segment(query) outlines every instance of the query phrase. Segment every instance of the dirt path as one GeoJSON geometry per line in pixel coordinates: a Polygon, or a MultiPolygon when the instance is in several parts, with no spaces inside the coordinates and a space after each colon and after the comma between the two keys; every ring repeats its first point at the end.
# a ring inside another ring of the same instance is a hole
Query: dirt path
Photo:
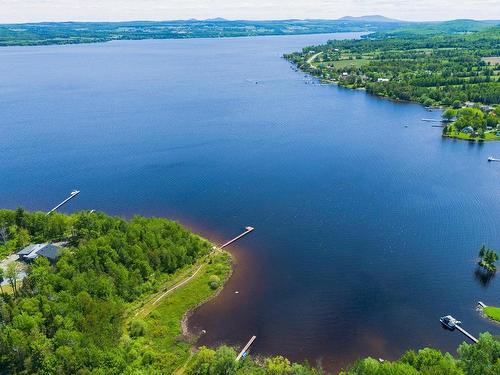
{"type": "Polygon", "coordinates": [[[315,54],[310,57],[307,61],[308,64],[312,64],[315,59],[324,52],[319,52],[315,54]]]}
{"type": "Polygon", "coordinates": [[[160,302],[163,298],[177,289],[183,286],[188,283],[197,275],[204,265],[205,264],[201,264],[193,273],[193,274],[187,277],[170,288],[166,290],[160,295],[157,297],[152,297],[149,301],[145,303],[143,307],[138,310],[132,317],[132,319],[138,317],[142,318],[146,317],[149,313],[155,309],[158,302],[160,302]]]}
{"type": "Polygon", "coordinates": [[[196,274],[200,271],[203,266],[204,265],[200,265],[192,275],[174,286],[166,291],[152,303],[152,305],[156,305],[157,301],[158,302],[168,294],[187,283],[196,276],[196,274]]]}

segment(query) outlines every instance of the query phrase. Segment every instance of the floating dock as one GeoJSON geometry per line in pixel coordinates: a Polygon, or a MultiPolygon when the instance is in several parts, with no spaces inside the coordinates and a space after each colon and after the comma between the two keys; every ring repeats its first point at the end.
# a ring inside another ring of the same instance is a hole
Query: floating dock
{"type": "Polygon", "coordinates": [[[437,119],[422,118],[421,121],[430,122],[439,122],[439,123],[443,122],[443,120],[437,119]]]}
{"type": "Polygon", "coordinates": [[[255,335],[250,338],[250,339],[241,351],[236,358],[236,361],[239,361],[247,352],[249,348],[255,340],[256,338],[256,336],[255,335]]]}
{"type": "Polygon", "coordinates": [[[53,208],[49,211],[48,211],[46,215],[48,215],[56,210],[65,204],[70,200],[79,194],[80,192],[79,190],[75,190],[71,192],[70,196],[53,208]]]}
{"type": "Polygon", "coordinates": [[[245,227],[245,232],[244,232],[236,237],[227,242],[220,246],[220,249],[222,249],[228,246],[241,238],[254,230],[254,228],[250,226],[246,226],[248,227],[245,227]]]}

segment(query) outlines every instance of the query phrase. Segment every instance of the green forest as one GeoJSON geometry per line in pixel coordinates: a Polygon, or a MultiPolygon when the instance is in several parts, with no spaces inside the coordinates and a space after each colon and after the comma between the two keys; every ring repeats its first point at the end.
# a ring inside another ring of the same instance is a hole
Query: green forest
{"type": "MultiPolygon", "coordinates": [[[[14,275],[0,274],[0,279],[9,279],[13,289],[0,291],[0,374],[163,374],[212,375],[307,375],[324,374],[323,370],[307,364],[292,363],[284,357],[246,357],[237,362],[235,349],[224,346],[214,349],[202,347],[194,353],[192,349],[197,337],[183,337],[179,323],[186,312],[208,298],[225,283],[230,273],[230,259],[227,253],[213,250],[213,245],[174,222],[159,218],[134,217],[129,221],[100,213],[84,211],[69,215],[54,213],[48,216],[40,212],[30,213],[22,209],[0,211],[0,248],[4,257],[30,243],[48,241],[67,241],[63,253],[54,265],[41,256],[28,266],[26,278],[15,286],[14,275]],[[171,294],[156,306],[151,302],[179,280],[196,275],[190,283],[171,294]]],[[[342,374],[362,375],[389,374],[452,374],[491,375],[500,373],[500,341],[489,334],[481,334],[478,344],[461,344],[456,357],[430,348],[407,352],[397,361],[380,361],[370,358],[363,359],[351,365],[342,374]]]]}
{"type": "Polygon", "coordinates": [[[306,47],[301,51],[283,56],[302,70],[327,82],[334,82],[341,86],[352,88],[362,88],[373,94],[397,100],[419,102],[427,106],[452,106],[459,107],[468,102],[492,105],[500,103],[500,43],[500,26],[466,31],[463,23],[452,22],[444,25],[437,25],[432,27],[414,28],[377,32],[358,40],[333,40],[324,45],[306,47]]]}
{"type": "Polygon", "coordinates": [[[54,266],[41,256],[28,266],[27,277],[16,285],[12,275],[1,275],[13,285],[11,292],[2,291],[0,301],[0,373],[29,374],[74,374],[169,373],[189,357],[190,344],[180,340],[180,321],[185,312],[210,296],[218,286],[213,280],[223,282],[229,275],[229,258],[225,252],[212,253],[212,244],[187,230],[177,223],[165,219],[136,217],[129,221],[99,213],[81,212],[70,215],[54,213],[48,216],[40,212],[30,213],[20,210],[0,210],[1,249],[18,250],[31,242],[68,240],[67,246],[54,266]],[[200,264],[199,277],[172,297],[169,304],[160,304],[157,311],[142,313],[148,308],[147,297],[159,291],[179,274],[186,273],[194,264],[200,264]]]}

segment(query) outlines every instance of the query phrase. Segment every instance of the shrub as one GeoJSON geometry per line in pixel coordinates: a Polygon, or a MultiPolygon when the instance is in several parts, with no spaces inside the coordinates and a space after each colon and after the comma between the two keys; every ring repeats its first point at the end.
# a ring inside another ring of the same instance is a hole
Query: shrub
{"type": "Polygon", "coordinates": [[[142,320],[133,320],[130,325],[130,336],[135,337],[137,337],[144,336],[146,329],[146,323],[142,320]]]}
{"type": "Polygon", "coordinates": [[[219,276],[215,275],[211,275],[209,279],[209,284],[210,288],[214,290],[218,288],[220,285],[220,280],[219,276]]]}

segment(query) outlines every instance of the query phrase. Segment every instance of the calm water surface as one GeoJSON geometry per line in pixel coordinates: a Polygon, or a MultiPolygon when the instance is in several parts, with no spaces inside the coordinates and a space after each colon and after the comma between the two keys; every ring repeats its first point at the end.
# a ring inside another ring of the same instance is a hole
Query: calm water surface
{"type": "Polygon", "coordinates": [[[244,344],[253,333],[258,337],[252,352],[283,355],[336,369],[363,355],[394,359],[408,348],[429,345],[453,352],[464,336],[441,329],[437,318],[449,312],[464,322],[464,327],[474,334],[487,330],[500,335],[500,329],[484,321],[473,309],[478,300],[499,304],[500,280],[483,280],[475,274],[475,257],[482,242],[500,250],[500,163],[486,163],[487,155],[500,156],[500,143],[475,144],[441,139],[440,130],[420,120],[439,117],[439,112],[428,112],[420,105],[396,103],[333,86],[305,84],[303,74],[293,71],[280,54],[329,39],[329,35],[119,42],[90,45],[0,48],[0,206],[47,210],[77,187],[83,192],[63,210],[96,209],[128,217],[134,213],[165,216],[180,220],[216,241],[227,240],[248,224],[257,228],[234,249],[237,265],[233,278],[218,298],[200,308],[190,320],[193,331],[208,331],[199,344],[244,344]]]}

